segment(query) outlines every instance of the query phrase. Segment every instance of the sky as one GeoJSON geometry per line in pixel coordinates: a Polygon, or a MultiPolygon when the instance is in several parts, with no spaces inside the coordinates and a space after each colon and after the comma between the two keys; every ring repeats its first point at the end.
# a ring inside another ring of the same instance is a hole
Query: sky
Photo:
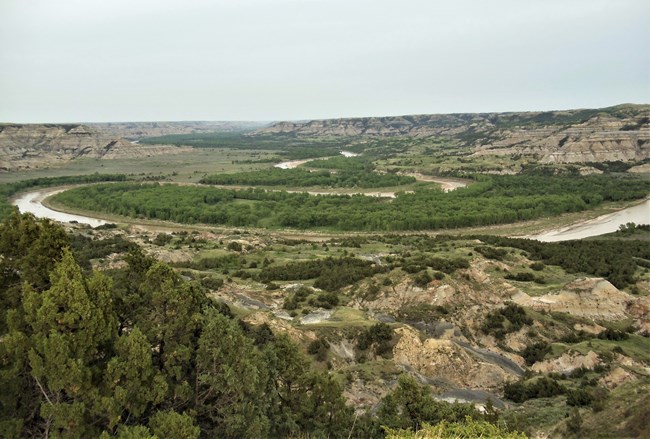
{"type": "Polygon", "coordinates": [[[622,103],[650,103],[650,0],[141,0],[0,0],[0,122],[77,122],[203,120],[254,120],[265,121],[439,113],[550,110],[605,107],[622,103]]]}

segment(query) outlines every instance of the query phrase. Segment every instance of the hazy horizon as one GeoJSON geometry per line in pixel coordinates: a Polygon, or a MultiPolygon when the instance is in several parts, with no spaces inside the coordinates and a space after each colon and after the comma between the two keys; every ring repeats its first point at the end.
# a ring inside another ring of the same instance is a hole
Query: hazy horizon
{"type": "Polygon", "coordinates": [[[535,110],[491,111],[444,112],[434,113],[415,113],[357,116],[339,116],[309,119],[308,118],[266,120],[252,120],[218,119],[210,120],[206,119],[198,120],[187,119],[171,120],[108,120],[104,121],[86,120],[81,120],[59,121],[55,122],[47,121],[34,121],[26,122],[4,121],[0,120],[0,124],[46,124],[50,123],[57,124],[112,124],[135,123],[199,123],[203,122],[210,123],[237,123],[268,124],[280,122],[303,122],[315,120],[356,119],[365,118],[384,118],[410,116],[426,115],[439,114],[437,115],[471,114],[508,113],[516,113],[557,112],[590,109],[603,109],[623,105],[650,105],[650,103],[638,103],[627,102],[623,103],[599,107],[563,108],[535,110]]]}
{"type": "Polygon", "coordinates": [[[33,1],[5,0],[0,6],[0,123],[81,123],[189,121],[283,121],[432,114],[550,111],[608,107],[626,103],[650,104],[650,2],[638,0],[594,0],[517,2],[513,0],[437,2],[418,0],[401,1],[277,0],[207,1],[154,0],[104,2],[88,0],[33,1]]]}

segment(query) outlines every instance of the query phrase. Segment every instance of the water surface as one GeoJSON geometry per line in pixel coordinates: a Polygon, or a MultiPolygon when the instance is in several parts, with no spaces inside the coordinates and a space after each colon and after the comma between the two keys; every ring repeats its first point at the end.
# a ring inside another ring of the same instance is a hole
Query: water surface
{"type": "Polygon", "coordinates": [[[70,214],[53,210],[47,207],[42,204],[43,200],[48,197],[63,191],[67,189],[57,188],[59,189],[44,189],[28,192],[20,195],[16,198],[12,200],[12,204],[18,207],[21,213],[31,213],[40,218],[47,218],[62,222],[70,222],[74,221],[81,223],[88,224],[94,227],[107,223],[106,221],[99,219],[80,215],[70,214]]]}

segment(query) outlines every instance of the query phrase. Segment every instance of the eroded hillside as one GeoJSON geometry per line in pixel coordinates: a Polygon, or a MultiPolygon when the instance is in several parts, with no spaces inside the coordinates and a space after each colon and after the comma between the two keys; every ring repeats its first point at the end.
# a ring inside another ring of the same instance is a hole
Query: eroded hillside
{"type": "Polygon", "coordinates": [[[38,168],[61,165],[78,158],[112,159],[117,158],[145,158],[153,155],[166,154],[177,154],[187,152],[188,148],[180,148],[161,145],[141,145],[130,142],[122,138],[103,133],[86,125],[70,124],[0,124],[0,170],[7,171],[38,168]]]}
{"type": "Polygon", "coordinates": [[[201,284],[212,299],[224,304],[250,328],[269,328],[273,333],[284,334],[304,349],[317,369],[326,370],[341,383],[345,400],[360,413],[379,413],[404,373],[432,391],[438,401],[464,401],[484,408],[488,400],[499,410],[502,421],[532,435],[567,436],[570,427],[567,416],[577,408],[583,413],[585,433],[596,427],[604,407],[611,407],[621,420],[603,431],[634,438],[635,419],[645,413],[629,390],[630,386],[646,386],[650,375],[648,335],[650,316],[647,230],[620,233],[607,240],[567,244],[547,244],[493,237],[446,237],[386,235],[330,238],[315,236],[297,240],[267,233],[236,230],[154,233],[135,228],[97,231],[75,225],[73,245],[82,261],[88,257],[95,268],[114,270],[128,267],[128,258],[114,250],[115,241],[133,240],[155,258],[171,264],[184,278],[201,284]],[[626,415],[614,408],[626,401],[636,408],[626,415]],[[603,279],[596,272],[610,273],[603,279]]]}
{"type": "Polygon", "coordinates": [[[474,155],[524,155],[544,163],[574,163],[616,161],[640,161],[650,157],[650,107],[646,105],[621,105],[598,110],[577,110],[546,112],[456,114],[440,115],[425,115],[317,120],[301,122],[281,122],[257,131],[257,134],[278,134],[323,137],[331,136],[348,137],[364,136],[374,138],[383,137],[446,138],[469,148],[474,155]]]}

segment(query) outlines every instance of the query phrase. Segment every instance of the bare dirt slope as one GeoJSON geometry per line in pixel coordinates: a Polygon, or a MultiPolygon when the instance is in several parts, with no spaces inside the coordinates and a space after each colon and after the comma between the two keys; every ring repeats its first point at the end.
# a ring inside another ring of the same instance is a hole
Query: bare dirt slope
{"type": "Polygon", "coordinates": [[[277,123],[257,131],[258,134],[287,134],[303,136],[344,136],[445,138],[470,148],[470,152],[476,155],[519,155],[528,156],[544,163],[566,163],[620,161],[640,161],[650,158],[650,106],[626,104],[602,109],[576,110],[543,112],[495,113],[478,113],[335,119],[277,123]]]}
{"type": "Polygon", "coordinates": [[[6,171],[35,168],[59,165],[76,158],[98,158],[103,159],[126,158],[138,158],[161,154],[175,154],[187,152],[188,148],[181,148],[163,145],[141,145],[130,142],[120,137],[116,137],[85,125],[75,124],[0,124],[0,170],[6,171]]]}

